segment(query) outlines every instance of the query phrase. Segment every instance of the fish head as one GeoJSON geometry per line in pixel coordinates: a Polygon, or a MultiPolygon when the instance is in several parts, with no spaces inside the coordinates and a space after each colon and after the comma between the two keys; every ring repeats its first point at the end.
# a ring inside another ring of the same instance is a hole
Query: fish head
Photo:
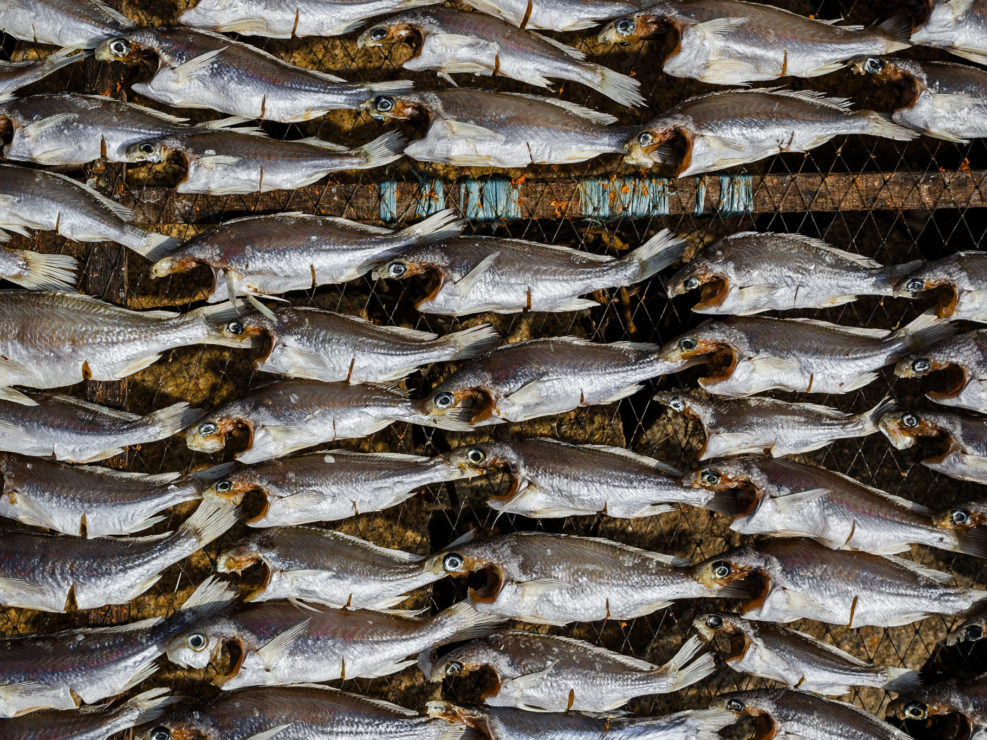
{"type": "Polygon", "coordinates": [[[403,98],[394,95],[380,94],[368,99],[360,107],[378,120],[412,120],[427,115],[427,110],[421,103],[408,97],[403,98]]]}
{"type": "Polygon", "coordinates": [[[135,740],[221,740],[221,735],[218,730],[204,713],[191,712],[178,717],[167,717],[160,719],[149,727],[144,728],[136,732],[134,736],[135,740]]]}
{"type": "Polygon", "coordinates": [[[744,716],[755,717],[755,726],[753,740],[770,740],[778,735],[778,727],[772,717],[774,704],[771,700],[772,691],[744,691],[732,692],[719,696],[710,709],[720,709],[730,712],[739,718],[744,716]]]}
{"type": "Polygon", "coordinates": [[[384,264],[374,268],[371,274],[372,279],[378,280],[386,278],[391,279],[403,279],[428,272],[428,266],[426,263],[398,257],[391,260],[384,264]]]}
{"type": "Polygon", "coordinates": [[[703,358],[710,364],[728,374],[736,364],[736,351],[726,326],[720,322],[708,320],[686,333],[663,346],[660,355],[661,359],[675,364],[686,363],[703,358]]]}
{"type": "Polygon", "coordinates": [[[959,291],[953,279],[948,274],[938,274],[931,265],[920,273],[915,273],[904,277],[894,285],[893,296],[897,297],[916,298],[926,291],[939,290],[939,300],[936,307],[936,314],[939,318],[948,319],[953,316],[959,296],[959,291]]]}
{"type": "Polygon", "coordinates": [[[169,661],[185,669],[192,670],[201,670],[206,668],[221,656],[222,650],[226,642],[236,638],[236,627],[229,619],[220,618],[195,624],[187,630],[171,638],[166,644],[165,653],[169,661]]]}
{"type": "Polygon", "coordinates": [[[625,153],[624,160],[628,165],[650,168],[658,164],[673,164],[679,162],[677,171],[684,171],[691,159],[691,138],[689,120],[677,114],[672,114],[650,122],[631,136],[624,144],[625,153]],[[685,149],[681,156],[677,156],[678,148],[674,152],[670,142],[678,139],[684,139],[685,149]]]}
{"type": "Polygon", "coordinates": [[[428,397],[418,403],[423,414],[434,419],[448,418],[465,420],[467,424],[475,424],[494,416],[496,405],[490,393],[483,388],[470,386],[464,387],[448,385],[443,383],[428,397]]]}
{"type": "Polygon", "coordinates": [[[608,43],[628,46],[631,42],[652,37],[662,31],[664,26],[659,17],[653,13],[645,12],[623,17],[612,21],[604,27],[598,35],[597,42],[603,44],[608,43]]]}
{"type": "Polygon", "coordinates": [[[692,567],[692,577],[714,593],[725,590],[736,591],[737,589],[731,587],[735,584],[739,584],[751,576],[760,573],[755,563],[749,562],[743,556],[743,551],[731,551],[710,558],[692,567]]]}
{"type": "Polygon", "coordinates": [[[167,161],[172,154],[178,150],[172,143],[164,139],[151,139],[132,144],[126,148],[124,156],[126,163],[144,163],[159,164],[167,161]]]}
{"type": "Polygon", "coordinates": [[[373,26],[366,30],[358,37],[357,44],[359,48],[382,48],[402,42],[406,42],[414,46],[419,44],[423,35],[422,30],[413,24],[407,23],[388,23],[384,22],[373,26]]]}
{"type": "Polygon", "coordinates": [[[933,516],[933,523],[939,528],[965,531],[987,525],[987,508],[982,503],[970,502],[937,511],[933,516]]]}
{"type": "Polygon", "coordinates": [[[186,443],[190,450],[208,453],[214,453],[224,450],[227,436],[241,423],[249,425],[249,420],[229,417],[216,417],[200,420],[186,429],[186,443]]]}
{"type": "Polygon", "coordinates": [[[439,682],[446,678],[455,677],[463,677],[489,666],[488,662],[483,657],[484,647],[478,647],[481,643],[471,642],[452,650],[432,662],[427,675],[429,681],[439,682]]]}
{"type": "Polygon", "coordinates": [[[151,269],[151,276],[155,278],[161,278],[166,276],[191,270],[203,263],[198,260],[186,255],[176,255],[172,256],[167,256],[155,262],[151,269]]]}
{"type": "Polygon", "coordinates": [[[504,570],[493,558],[484,541],[474,543],[456,544],[430,557],[425,564],[425,572],[456,577],[466,577],[470,578],[469,596],[472,601],[477,602],[492,603],[500,592],[505,582],[504,570]]]}
{"type": "Polygon", "coordinates": [[[744,656],[752,643],[746,621],[742,617],[726,614],[711,613],[702,615],[693,620],[692,626],[702,638],[709,642],[713,642],[717,635],[724,635],[729,641],[729,652],[725,659],[727,662],[736,661],[744,656]]]}
{"type": "Polygon", "coordinates": [[[689,419],[704,422],[704,405],[701,400],[683,392],[673,391],[655,393],[653,400],[667,407],[672,412],[678,414],[682,414],[689,419]]]}
{"type": "Polygon", "coordinates": [[[258,550],[256,543],[251,540],[247,540],[220,553],[217,559],[216,570],[221,573],[232,573],[241,574],[246,570],[257,564],[266,562],[263,556],[258,550]]]}
{"type": "Polygon", "coordinates": [[[209,498],[218,499],[236,505],[242,503],[244,496],[259,487],[251,480],[248,471],[232,474],[215,481],[202,492],[203,499],[209,498]]]}
{"type": "Polygon", "coordinates": [[[939,436],[943,431],[939,426],[913,411],[895,411],[882,417],[879,423],[879,428],[896,449],[903,450],[914,446],[918,437],[932,437],[939,436]]]}
{"type": "Polygon", "coordinates": [[[683,477],[683,482],[686,486],[696,489],[704,489],[718,495],[714,496],[706,506],[722,514],[741,517],[751,515],[757,508],[763,497],[761,490],[761,481],[763,477],[757,467],[756,463],[746,458],[719,460],[683,477]]]}
{"type": "Polygon", "coordinates": [[[669,299],[697,290],[701,289],[700,301],[693,306],[694,311],[701,311],[715,308],[723,304],[730,291],[729,278],[720,271],[715,271],[707,261],[700,259],[687,264],[672,276],[667,283],[667,294],[669,299]]]}
{"type": "Polygon", "coordinates": [[[133,38],[126,36],[117,36],[105,39],[98,44],[94,53],[96,59],[105,62],[121,62],[133,64],[138,62],[149,53],[154,51],[140,43],[133,38]]]}
{"type": "Polygon", "coordinates": [[[987,634],[987,609],[981,607],[978,613],[966,619],[964,622],[947,634],[945,641],[947,646],[954,646],[961,643],[974,643],[979,642],[984,639],[987,634]]]}
{"type": "Polygon", "coordinates": [[[445,720],[466,726],[486,733],[487,717],[481,710],[463,707],[444,701],[429,701],[427,705],[427,713],[430,718],[445,720]]]}
{"type": "MultiPolygon", "coordinates": [[[[225,339],[244,344],[251,345],[256,338],[272,342],[276,339],[274,334],[277,324],[277,318],[272,319],[258,311],[248,313],[233,315],[222,321],[218,329],[220,335],[225,339]]],[[[268,350],[268,354],[273,347],[272,345],[268,350]]],[[[266,355],[262,359],[266,359],[266,355]]]]}
{"type": "Polygon", "coordinates": [[[911,76],[902,65],[893,59],[874,56],[857,58],[851,64],[852,71],[857,74],[870,76],[883,81],[890,81],[910,80],[911,76]]]}
{"type": "Polygon", "coordinates": [[[513,470],[516,463],[516,455],[512,454],[511,446],[493,442],[480,442],[469,446],[456,449],[446,454],[446,459],[469,478],[479,476],[495,470],[513,470]]]}
{"type": "MultiPolygon", "coordinates": [[[[960,713],[958,708],[944,696],[936,696],[934,692],[928,692],[927,696],[917,696],[917,695],[901,697],[891,703],[887,710],[887,717],[902,720],[921,721],[928,720],[932,717],[960,713]]],[[[961,733],[958,737],[970,737],[969,733],[965,735],[961,733]]]]}

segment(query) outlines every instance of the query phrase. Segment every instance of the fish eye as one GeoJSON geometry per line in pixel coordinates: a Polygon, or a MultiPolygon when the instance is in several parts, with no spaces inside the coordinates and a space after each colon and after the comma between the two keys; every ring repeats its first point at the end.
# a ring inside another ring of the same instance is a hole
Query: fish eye
{"type": "Polygon", "coordinates": [[[870,57],[865,60],[864,67],[865,71],[870,74],[878,74],[883,71],[885,64],[881,59],[874,57],[870,57]]]}
{"type": "Polygon", "coordinates": [[[700,479],[704,485],[711,486],[719,484],[721,480],[721,475],[713,469],[706,469],[701,472],[700,479]]]}
{"type": "Polygon", "coordinates": [[[905,290],[911,293],[916,293],[921,292],[925,289],[925,284],[923,280],[916,278],[912,278],[907,281],[905,285],[905,290]]]}
{"type": "Polygon", "coordinates": [[[919,424],[919,419],[916,414],[910,413],[906,413],[901,417],[901,421],[902,425],[906,428],[916,428],[919,424]]]}
{"type": "Polygon", "coordinates": [[[202,435],[210,435],[214,434],[218,431],[218,427],[215,423],[211,422],[205,422],[200,424],[198,428],[198,433],[202,435]]]}
{"type": "Polygon", "coordinates": [[[743,712],[745,708],[745,703],[738,699],[734,698],[730,699],[726,702],[726,707],[728,711],[735,712],[743,712]]]}
{"type": "Polygon", "coordinates": [[[926,705],[918,701],[911,701],[906,704],[904,708],[904,714],[907,719],[925,719],[928,715],[928,711],[926,705]]]}
{"type": "Polygon", "coordinates": [[[615,30],[621,35],[627,36],[633,34],[636,25],[633,19],[627,18],[618,20],[615,24],[615,30]]]}
{"type": "Polygon", "coordinates": [[[471,447],[466,453],[466,457],[467,461],[473,464],[479,464],[483,462],[486,457],[485,453],[479,447],[471,447]]]}
{"type": "Polygon", "coordinates": [[[959,526],[970,524],[971,517],[970,512],[962,508],[955,508],[950,511],[949,517],[952,523],[959,526]]]}
{"type": "Polygon", "coordinates": [[[449,572],[459,572],[465,565],[465,560],[461,555],[454,553],[448,553],[443,559],[443,568],[449,572]]]}
{"type": "Polygon", "coordinates": [[[647,146],[653,143],[655,138],[653,134],[649,131],[645,131],[640,133],[637,137],[638,143],[643,146],[647,146]]]}
{"type": "Polygon", "coordinates": [[[375,111],[383,113],[389,112],[394,109],[395,103],[393,98],[386,96],[379,96],[374,99],[373,106],[375,111]]]}
{"type": "Polygon", "coordinates": [[[923,373],[928,372],[931,368],[931,362],[925,358],[916,358],[912,363],[911,367],[914,372],[919,373],[923,373]]]}
{"type": "Polygon", "coordinates": [[[455,402],[455,398],[452,393],[447,391],[445,392],[441,392],[436,395],[434,399],[434,405],[440,409],[446,409],[452,406],[455,402]]]}
{"type": "Polygon", "coordinates": [[[138,148],[141,154],[150,155],[154,153],[154,145],[150,143],[141,143],[138,148]]]}
{"type": "Polygon", "coordinates": [[[717,615],[708,615],[705,621],[706,626],[712,629],[716,630],[720,628],[723,624],[723,620],[721,616],[717,615]]]}
{"type": "Polygon", "coordinates": [[[229,322],[226,326],[227,331],[235,335],[239,335],[243,333],[244,327],[242,323],[238,321],[234,320],[229,322]]]}
{"type": "Polygon", "coordinates": [[[712,573],[715,578],[720,579],[728,577],[732,571],[730,564],[726,561],[717,561],[712,564],[712,573]]]}
{"type": "Polygon", "coordinates": [[[233,482],[227,479],[223,479],[225,480],[221,480],[215,484],[215,490],[219,492],[227,492],[233,489],[233,482]]]}
{"type": "Polygon", "coordinates": [[[464,668],[463,664],[457,661],[451,661],[447,666],[445,670],[445,675],[452,676],[459,675],[463,672],[464,668]]]}
{"type": "Polygon", "coordinates": [[[149,740],[170,740],[171,736],[170,730],[164,727],[155,727],[149,734],[149,740]]]}
{"type": "Polygon", "coordinates": [[[677,345],[680,350],[685,351],[693,351],[698,348],[698,342],[695,338],[687,337],[680,340],[677,345]]]}
{"type": "Polygon", "coordinates": [[[668,405],[672,410],[677,412],[681,412],[685,410],[685,403],[681,398],[676,396],[672,398],[668,401],[668,405]]]}
{"type": "Polygon", "coordinates": [[[114,56],[121,57],[127,56],[130,51],[130,45],[128,41],[121,38],[110,40],[108,47],[110,51],[114,56]]]}
{"type": "Polygon", "coordinates": [[[372,29],[369,33],[369,38],[374,41],[379,41],[384,39],[387,35],[387,30],[382,27],[377,27],[372,29]]]}
{"type": "Polygon", "coordinates": [[[984,636],[984,630],[982,626],[978,625],[968,625],[964,631],[964,636],[966,641],[975,642],[981,640],[984,636]]]}
{"type": "Polygon", "coordinates": [[[690,276],[684,281],[683,285],[686,290],[693,290],[700,287],[700,281],[698,277],[694,276],[690,276]]]}
{"type": "Polygon", "coordinates": [[[206,636],[202,633],[193,633],[187,637],[186,642],[191,649],[197,652],[204,650],[208,643],[206,636]]]}
{"type": "Polygon", "coordinates": [[[403,264],[399,262],[393,262],[388,265],[386,270],[388,277],[395,278],[399,278],[405,275],[407,271],[407,267],[403,264]]]}

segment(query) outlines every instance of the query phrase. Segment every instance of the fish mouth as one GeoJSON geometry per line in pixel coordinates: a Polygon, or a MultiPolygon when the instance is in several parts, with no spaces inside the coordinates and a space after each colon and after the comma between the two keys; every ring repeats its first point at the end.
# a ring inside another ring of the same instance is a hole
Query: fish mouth
{"type": "Polygon", "coordinates": [[[721,306],[729,294],[730,285],[727,279],[718,275],[712,275],[705,278],[701,278],[703,281],[701,288],[700,300],[694,305],[692,310],[700,312],[721,306]]]}
{"type": "Polygon", "coordinates": [[[749,569],[747,574],[744,579],[746,585],[754,595],[742,603],[741,610],[742,614],[747,614],[761,608],[764,604],[772,590],[772,584],[769,575],[764,571],[760,569],[749,569]]]}
{"type": "MultiPolygon", "coordinates": [[[[246,570],[261,562],[261,556],[254,552],[250,552],[237,548],[220,554],[218,558],[216,567],[218,572],[223,573],[230,573],[241,574],[246,570]]],[[[270,581],[270,575],[268,575],[266,580],[270,581]]]]}
{"type": "Polygon", "coordinates": [[[510,486],[506,493],[500,494],[495,494],[488,497],[487,501],[496,504],[504,504],[509,503],[517,497],[521,484],[521,480],[519,476],[514,475],[509,466],[505,463],[491,469],[506,471],[510,476],[510,486]]]}
{"type": "Polygon", "coordinates": [[[468,592],[471,601],[490,604],[494,602],[502,589],[505,581],[503,571],[499,566],[492,564],[471,572],[469,580],[477,585],[470,585],[468,592]]]}
{"type": "Polygon", "coordinates": [[[218,670],[212,681],[213,685],[220,687],[224,687],[236,678],[242,667],[248,652],[246,645],[237,637],[232,637],[224,641],[224,646],[229,654],[230,664],[230,670],[223,672],[218,670]]]}
{"type": "Polygon", "coordinates": [[[687,354],[683,354],[683,357],[694,357],[701,354],[706,356],[706,362],[709,374],[701,378],[699,382],[713,384],[724,381],[730,378],[738,362],[738,353],[730,346],[724,343],[714,342],[700,342],[700,350],[687,354]]]}
{"type": "Polygon", "coordinates": [[[913,414],[900,415],[896,413],[882,418],[879,425],[881,430],[896,449],[905,450],[915,446],[919,438],[925,438],[929,440],[928,445],[933,451],[933,455],[923,459],[923,462],[935,464],[943,461],[954,448],[954,443],[951,435],[941,427],[913,414]],[[917,417],[917,425],[906,427],[904,423],[905,417],[917,417]]]}
{"type": "Polygon", "coordinates": [[[176,257],[172,256],[162,258],[152,266],[150,273],[153,278],[161,278],[173,274],[184,272],[193,269],[202,263],[190,257],[176,257]]]}
{"type": "Polygon", "coordinates": [[[932,286],[940,289],[940,298],[936,308],[936,315],[942,319],[950,319],[954,314],[959,295],[958,290],[955,285],[946,284],[932,286]]]}
{"type": "Polygon", "coordinates": [[[926,397],[934,401],[950,400],[957,398],[968,384],[969,378],[966,369],[957,363],[933,363],[932,371],[938,374],[937,379],[939,387],[926,392],[926,397]]]}

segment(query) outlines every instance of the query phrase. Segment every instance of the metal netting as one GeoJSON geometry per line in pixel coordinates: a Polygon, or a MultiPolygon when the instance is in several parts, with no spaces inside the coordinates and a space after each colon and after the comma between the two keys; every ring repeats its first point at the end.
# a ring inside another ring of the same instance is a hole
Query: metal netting
{"type": "MultiPolygon", "coordinates": [[[[171,188],[177,175],[167,167],[134,167],[97,162],[69,174],[136,209],[139,223],[183,238],[237,215],[297,210],[400,226],[421,216],[422,191],[441,183],[447,203],[470,215],[473,233],[514,236],[609,254],[622,254],[665,226],[688,239],[692,249],[739,230],[798,232],[888,264],[984,247],[986,147],[982,140],[965,147],[926,138],[907,143],[844,137],[804,155],[790,154],[755,163],[730,176],[659,182],[665,200],[636,214],[630,205],[587,218],[587,187],[612,196],[640,173],[608,156],[570,167],[536,167],[508,174],[508,189],[487,170],[461,170],[402,161],[386,168],[333,176],[301,191],[225,197],[177,195],[171,188]],[[505,206],[492,191],[522,194],[505,206]]],[[[728,530],[726,519],[697,508],[633,521],[596,516],[541,520],[494,513],[483,501],[507,484],[496,477],[432,486],[398,507],[327,525],[386,546],[423,554],[437,551],[471,528],[483,533],[534,530],[599,536],[697,561],[737,545],[746,539],[728,530]]],[[[660,279],[595,295],[599,308],[564,314],[483,315],[463,320],[417,314],[414,304],[428,293],[427,279],[373,282],[369,277],[290,296],[292,303],[340,311],[380,322],[444,333],[490,321],[508,341],[568,334],[606,342],[624,340],[663,343],[699,321],[686,299],[667,302],[660,279]]],[[[622,446],[686,469],[693,469],[703,430],[668,416],[650,399],[655,390],[696,387],[697,370],[648,382],[646,390],[611,406],[586,408],[557,417],[457,434],[398,423],[369,439],[340,443],[349,449],[437,454],[476,439],[535,436],[622,446]]],[[[158,363],[121,383],[84,382],[70,393],[142,414],[180,399],[211,408],[271,378],[254,371],[247,352],[197,347],[168,352],[158,363]]],[[[10,246],[75,254],[83,263],[80,290],[132,308],[188,307],[204,296],[205,272],[151,280],[144,260],[115,245],[80,245],[45,233],[14,238],[10,246]]],[[[919,464],[922,450],[895,451],[880,434],[835,444],[804,458],[935,509],[978,497],[977,486],[935,475],[919,464]]],[[[964,648],[936,651],[950,621],[934,618],[895,629],[847,629],[804,622],[793,625],[877,664],[929,667],[942,675],[982,672],[984,654],[964,648]]],[[[564,98],[637,122],[711,87],[660,73],[671,39],[658,39],[624,48],[599,45],[592,30],[563,36],[596,61],[641,78],[650,109],[632,112],[579,85],[561,85],[564,98]]],[[[3,608],[1,635],[117,623],[169,612],[213,569],[216,552],[244,531],[242,525],[197,555],[170,569],[150,591],[130,604],[59,616],[3,608]]],[[[342,38],[275,41],[253,37],[243,39],[296,64],[358,80],[413,79],[419,88],[447,86],[433,74],[401,71],[407,50],[358,50],[352,33],[342,38]]],[[[572,636],[659,664],[669,659],[688,636],[695,614],[730,607],[728,602],[684,602],[635,621],[582,624],[551,632],[572,636]]],[[[346,680],[344,687],[420,710],[431,699],[475,700],[470,684],[428,684],[415,666],[383,680],[346,680]]],[[[87,60],[31,87],[30,92],[63,90],[102,93],[146,104],[128,90],[131,82],[148,77],[150,71],[87,60]]],[[[927,308],[930,303],[866,297],[840,308],[794,314],[872,328],[899,328],[927,308]]],[[[293,139],[312,135],[347,145],[367,142],[387,129],[363,113],[336,112],[309,124],[262,124],[271,136],[293,139]]],[[[706,705],[720,691],[766,685],[721,666],[713,676],[678,694],[640,698],[628,705],[636,713],[653,714],[706,705]]],[[[177,437],[130,450],[104,464],[141,472],[186,471],[218,462],[217,458],[190,452],[177,437]]],[[[833,397],[787,395],[860,412],[890,393],[903,407],[922,404],[919,382],[898,380],[887,367],[876,382],[857,392],[833,397]]],[[[846,71],[791,85],[852,97],[857,106],[891,111],[894,93],[846,71]]],[[[800,13],[864,24],[888,16],[887,4],[868,0],[779,0],[776,4],[800,13]]],[[[925,565],[954,573],[962,584],[987,584],[980,561],[916,546],[911,557],[925,565]]],[[[169,24],[191,0],[125,0],[122,11],[142,24],[169,24]]],[[[465,597],[465,585],[445,579],[408,603],[435,612],[465,597]]],[[[167,664],[146,686],[167,683],[185,695],[204,696],[214,689],[167,664]]],[[[407,379],[413,396],[432,387],[453,368],[435,365],[407,379]]],[[[849,699],[869,711],[883,715],[885,692],[857,688],[849,699]]],[[[502,90],[532,91],[511,80],[461,77],[460,84],[502,90]]],[[[37,48],[0,36],[0,58],[31,58],[37,48]]],[[[153,531],[171,530],[195,507],[186,504],[153,531]]],[[[924,49],[905,52],[911,57],[946,59],[946,55],[924,49]]],[[[182,111],[196,121],[219,116],[205,111],[182,111]]]]}

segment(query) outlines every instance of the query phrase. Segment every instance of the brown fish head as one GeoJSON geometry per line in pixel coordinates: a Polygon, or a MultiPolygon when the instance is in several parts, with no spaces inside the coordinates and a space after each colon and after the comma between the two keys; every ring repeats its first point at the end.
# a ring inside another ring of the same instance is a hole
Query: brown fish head
{"type": "Polygon", "coordinates": [[[475,424],[493,416],[496,409],[496,401],[487,389],[480,387],[467,387],[447,386],[443,384],[436,389],[431,396],[416,402],[419,409],[423,414],[433,418],[463,419],[470,424],[475,424]]]}
{"type": "Polygon", "coordinates": [[[966,531],[978,527],[987,525],[987,508],[984,504],[977,502],[971,502],[955,506],[937,511],[933,516],[933,521],[936,526],[942,529],[949,529],[966,531]]]}
{"type": "Polygon", "coordinates": [[[401,97],[389,95],[377,95],[363,103],[361,107],[373,117],[379,120],[416,120],[430,117],[430,113],[424,104],[410,97],[401,97]]]}
{"type": "Polygon", "coordinates": [[[376,280],[381,279],[402,279],[429,272],[430,266],[428,263],[398,257],[372,270],[371,277],[376,280]]]}
{"type": "Polygon", "coordinates": [[[486,732],[487,718],[483,712],[477,709],[458,706],[446,701],[432,701],[427,704],[427,715],[434,719],[442,719],[464,725],[479,731],[486,732]]]}
{"type": "Polygon", "coordinates": [[[895,59],[871,56],[860,58],[851,63],[851,69],[855,74],[867,75],[886,82],[895,82],[903,80],[912,81],[912,76],[906,68],[895,59]]]}
{"type": "Polygon", "coordinates": [[[779,729],[771,715],[773,706],[768,696],[770,692],[754,691],[739,691],[725,694],[720,696],[712,708],[722,709],[730,712],[739,718],[745,716],[755,718],[755,726],[753,740],[770,740],[776,737],[779,729]]]}
{"type": "Polygon", "coordinates": [[[969,737],[971,728],[967,719],[952,702],[948,700],[948,696],[940,696],[935,692],[930,692],[928,696],[903,697],[896,700],[889,705],[886,716],[896,718],[900,720],[927,721],[934,717],[955,714],[960,714],[967,724],[967,733],[959,735],[959,737],[969,737]]]}
{"type": "Polygon", "coordinates": [[[469,478],[484,475],[492,471],[503,470],[511,471],[514,467],[514,459],[506,445],[490,442],[480,442],[472,445],[454,450],[445,455],[451,465],[456,467],[469,478]]]}
{"type": "Polygon", "coordinates": [[[232,573],[241,574],[246,570],[260,563],[267,564],[265,559],[258,549],[256,543],[249,539],[220,553],[217,559],[216,570],[221,573],[232,573]]]}
{"type": "Polygon", "coordinates": [[[744,551],[732,551],[709,558],[705,561],[693,566],[693,577],[709,589],[715,592],[729,587],[746,579],[757,571],[754,564],[746,562],[742,555],[744,551]]]}
{"type": "Polygon", "coordinates": [[[935,265],[928,265],[921,273],[903,277],[896,285],[892,294],[897,297],[917,298],[923,293],[928,291],[937,290],[939,294],[939,300],[936,307],[936,314],[939,318],[947,319],[952,317],[958,298],[958,289],[953,280],[946,274],[941,274],[935,265]]]}
{"type": "Polygon", "coordinates": [[[489,603],[494,601],[504,585],[505,575],[501,566],[492,558],[484,541],[454,544],[445,550],[434,555],[426,561],[425,570],[435,574],[441,574],[457,577],[466,577],[470,579],[469,596],[472,601],[489,603]]]}
{"type": "Polygon", "coordinates": [[[245,495],[253,490],[257,490],[258,486],[252,481],[249,470],[233,473],[216,481],[202,492],[203,498],[217,498],[229,502],[234,505],[238,505],[242,502],[245,495]]]}
{"type": "Polygon", "coordinates": [[[160,720],[150,727],[138,731],[134,736],[136,740],[220,740],[221,735],[216,732],[214,728],[208,726],[206,722],[190,716],[180,718],[160,720]]]}
{"type": "Polygon", "coordinates": [[[154,50],[134,38],[126,36],[118,36],[103,40],[97,46],[94,53],[97,60],[105,62],[122,62],[130,64],[134,64],[151,55],[155,54],[154,50]]]}
{"type": "Polygon", "coordinates": [[[666,28],[661,17],[649,12],[643,12],[617,19],[609,23],[598,35],[597,42],[603,44],[607,43],[628,46],[634,41],[650,38],[662,32],[666,28]]]}
{"type": "Polygon", "coordinates": [[[687,265],[669,280],[667,292],[669,298],[688,293],[692,291],[701,289],[700,300],[693,306],[693,310],[698,311],[707,310],[721,305],[729,294],[730,288],[729,278],[725,275],[714,270],[711,266],[700,260],[687,265]]]}
{"type": "Polygon", "coordinates": [[[165,162],[173,155],[178,155],[184,158],[182,150],[176,140],[165,138],[151,139],[135,143],[127,147],[125,151],[125,160],[129,163],[140,164],[138,163],[160,164],[165,162]]]}
{"type": "Polygon", "coordinates": [[[246,448],[249,449],[253,432],[252,423],[249,419],[217,416],[201,420],[186,430],[186,443],[189,448],[195,451],[210,453],[222,451],[225,446],[227,436],[240,426],[245,425],[250,431],[251,439],[246,448]]]}
{"type": "Polygon", "coordinates": [[[420,49],[425,34],[422,28],[407,22],[397,23],[389,23],[385,22],[370,27],[358,37],[357,44],[359,48],[382,48],[403,42],[420,49]]]}
{"type": "Polygon", "coordinates": [[[185,255],[178,255],[174,256],[167,256],[155,262],[151,269],[151,276],[155,278],[161,278],[173,274],[189,271],[204,263],[196,258],[185,255]]]}
{"type": "Polygon", "coordinates": [[[764,497],[760,486],[761,480],[757,466],[745,458],[718,461],[687,475],[684,479],[685,485],[697,489],[701,488],[719,494],[711,499],[707,507],[722,514],[734,516],[747,516],[753,513],[764,497]]]}
{"type": "Polygon", "coordinates": [[[731,651],[728,661],[737,659],[743,656],[750,644],[750,640],[741,626],[739,619],[730,615],[712,613],[699,616],[693,620],[692,626],[702,638],[708,642],[713,642],[717,635],[723,635],[729,638],[731,651]]]}
{"type": "Polygon", "coordinates": [[[903,450],[914,446],[919,437],[935,437],[940,435],[944,432],[940,427],[915,412],[910,411],[902,412],[895,411],[882,417],[879,423],[880,429],[896,449],[903,450]]]}
{"type": "Polygon", "coordinates": [[[678,125],[671,125],[664,121],[653,123],[632,136],[626,143],[624,161],[629,165],[649,168],[662,163],[668,164],[672,162],[672,158],[665,145],[672,141],[680,132],[678,125]]]}
{"type": "Polygon", "coordinates": [[[428,673],[428,681],[439,682],[446,678],[459,677],[464,677],[476,671],[490,667],[489,663],[482,658],[486,646],[479,642],[471,642],[453,649],[433,662],[428,673]]]}
{"type": "Polygon", "coordinates": [[[982,641],[987,633],[987,608],[981,607],[976,613],[964,620],[965,621],[946,635],[945,642],[947,646],[953,646],[963,643],[976,643],[982,641]]]}
{"type": "Polygon", "coordinates": [[[658,392],[652,399],[665,406],[673,413],[678,414],[682,414],[689,419],[699,421],[705,424],[705,406],[700,400],[685,393],[674,391],[668,392],[658,392]]]}
{"type": "Polygon", "coordinates": [[[726,333],[720,330],[720,324],[714,321],[707,321],[667,344],[663,347],[660,355],[663,360],[674,363],[685,363],[703,358],[714,373],[708,380],[714,380],[726,377],[732,372],[737,362],[737,354],[726,333]]]}
{"type": "Polygon", "coordinates": [[[236,639],[236,624],[232,621],[223,617],[195,625],[188,630],[172,638],[166,643],[165,654],[172,663],[189,670],[199,670],[207,668],[211,663],[219,658],[226,643],[236,639]]]}

